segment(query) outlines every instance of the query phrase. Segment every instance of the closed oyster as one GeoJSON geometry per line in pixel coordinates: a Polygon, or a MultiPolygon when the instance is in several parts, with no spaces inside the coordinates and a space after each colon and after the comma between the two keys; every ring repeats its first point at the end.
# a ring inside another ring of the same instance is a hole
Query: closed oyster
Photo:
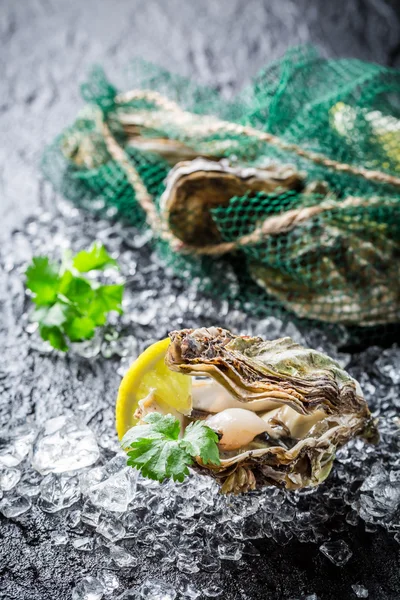
{"type": "Polygon", "coordinates": [[[317,485],[327,477],[331,469],[337,448],[356,435],[376,442],[377,431],[358,383],[333,360],[320,352],[303,347],[287,337],[272,341],[264,341],[258,337],[236,336],[224,329],[212,327],[175,331],[170,334],[171,342],[165,360],[169,369],[193,377],[191,414],[183,420],[183,428],[192,420],[203,419],[219,435],[220,465],[204,465],[197,458],[196,469],[217,479],[224,493],[239,493],[270,485],[293,489],[317,485]]]}
{"type": "Polygon", "coordinates": [[[287,165],[271,165],[265,168],[250,168],[230,167],[226,161],[217,162],[196,157],[196,160],[180,162],[171,170],[167,178],[166,188],[160,199],[160,207],[173,234],[185,243],[199,247],[220,242],[221,238],[210,212],[214,208],[228,205],[231,198],[247,194],[251,195],[258,191],[268,193],[278,190],[297,190],[303,188],[304,178],[294,167],[287,165]]]}
{"type": "Polygon", "coordinates": [[[400,216],[398,199],[375,197],[367,200],[349,196],[342,204],[332,205],[330,209],[303,222],[294,224],[292,228],[270,237],[252,251],[249,267],[250,274],[254,280],[285,307],[300,317],[347,325],[373,326],[398,322],[400,317],[400,270],[399,266],[400,250],[398,227],[396,216],[400,216]]]}

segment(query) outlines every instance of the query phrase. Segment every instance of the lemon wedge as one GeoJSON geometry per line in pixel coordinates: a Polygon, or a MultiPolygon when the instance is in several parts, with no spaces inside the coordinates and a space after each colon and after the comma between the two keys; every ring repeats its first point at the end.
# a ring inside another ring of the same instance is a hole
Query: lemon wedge
{"type": "Polygon", "coordinates": [[[192,384],[191,377],[169,370],[165,363],[165,356],[170,343],[169,337],[150,346],[135,360],[123,378],[119,388],[116,405],[116,429],[120,440],[126,432],[138,422],[134,415],[140,401],[152,392],[156,401],[167,413],[169,408],[183,414],[189,414],[192,406],[191,386],[192,384]]]}

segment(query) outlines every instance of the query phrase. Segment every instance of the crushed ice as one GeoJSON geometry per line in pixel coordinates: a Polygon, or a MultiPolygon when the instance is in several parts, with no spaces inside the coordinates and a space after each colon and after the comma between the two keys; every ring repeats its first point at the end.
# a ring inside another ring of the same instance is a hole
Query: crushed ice
{"type": "MultiPolygon", "coordinates": [[[[55,546],[70,544],[80,552],[102,551],[111,570],[81,580],[73,591],[73,600],[95,600],[118,593],[120,599],[145,598],[168,600],[176,598],[222,597],[222,588],[213,583],[198,590],[189,579],[196,572],[217,573],[227,561],[239,562],[243,556],[259,554],[253,541],[267,537],[284,546],[293,538],[306,542],[315,542],[326,559],[339,567],[351,560],[353,549],[341,538],[344,527],[353,527],[363,522],[367,532],[383,526],[400,544],[400,374],[400,348],[394,347],[382,351],[373,347],[355,356],[339,352],[333,343],[316,330],[303,331],[274,317],[256,320],[221,301],[210,300],[200,294],[194,285],[188,287],[175,278],[167,278],[157,256],[148,253],[148,234],[138,237],[133,230],[101,221],[91,221],[91,227],[82,227],[79,212],[62,202],[55,220],[42,215],[40,224],[32,219],[23,234],[30,243],[30,254],[51,254],[56,258],[60,245],[77,251],[99,237],[119,259],[122,273],[128,280],[124,302],[125,315],[114,321],[91,341],[74,345],[68,360],[77,365],[83,360],[100,369],[112,357],[116,386],[132,360],[147,346],[175,328],[219,324],[240,333],[256,334],[269,338],[287,335],[330,354],[359,379],[374,416],[378,417],[381,441],[376,448],[356,439],[338,452],[333,472],[327,481],[317,488],[288,493],[274,488],[240,497],[227,498],[219,495],[216,483],[195,473],[181,485],[168,481],[161,485],[144,479],[133,469],[127,468],[114,434],[113,413],[114,398],[94,392],[91,384],[78,376],[75,385],[80,399],[36,401],[36,421],[25,417],[20,404],[13,405],[12,427],[0,432],[0,512],[10,520],[28,514],[34,504],[49,519],[54,512],[63,515],[63,530],[52,532],[51,543],[55,546]],[[181,573],[181,586],[177,589],[165,580],[150,578],[131,590],[119,590],[118,569],[135,567],[142,549],[158,564],[162,575],[173,563],[181,573]]],[[[21,276],[28,260],[25,255],[19,259],[13,252],[12,239],[1,247],[0,261],[5,265],[13,309],[21,314],[20,325],[13,324],[14,342],[5,354],[0,374],[15,371],[18,356],[28,351],[39,354],[49,352],[27,320],[21,276]]],[[[354,595],[361,598],[369,595],[360,582],[352,586],[354,595]]]]}

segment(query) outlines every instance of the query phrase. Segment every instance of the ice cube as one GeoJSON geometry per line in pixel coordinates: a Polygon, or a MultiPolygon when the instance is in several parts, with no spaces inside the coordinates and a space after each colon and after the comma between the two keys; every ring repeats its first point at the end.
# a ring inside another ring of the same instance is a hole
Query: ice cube
{"type": "Polygon", "coordinates": [[[66,523],[71,529],[75,529],[79,526],[81,519],[81,511],[79,510],[71,510],[73,511],[69,511],[66,517],[66,523]]]}
{"type": "Polygon", "coordinates": [[[175,588],[170,584],[166,582],[162,581],[158,579],[147,579],[140,588],[139,593],[139,598],[146,600],[174,600],[177,594],[175,588]]]}
{"type": "Polygon", "coordinates": [[[9,467],[11,468],[5,468],[0,471],[0,489],[3,491],[9,491],[13,489],[17,484],[20,480],[21,476],[21,471],[15,468],[9,467]]]}
{"type": "Polygon", "coordinates": [[[199,555],[198,563],[201,570],[212,573],[217,572],[221,570],[221,561],[207,552],[205,552],[199,555]]]}
{"type": "Polygon", "coordinates": [[[377,485],[382,483],[387,480],[388,474],[381,462],[377,462],[372,466],[370,474],[364,481],[360,489],[362,491],[373,491],[377,485]]]}
{"type": "Polygon", "coordinates": [[[230,543],[224,543],[218,545],[218,553],[220,558],[226,560],[239,561],[242,555],[241,544],[234,542],[230,543]]]}
{"type": "Polygon", "coordinates": [[[86,501],[82,509],[81,514],[81,521],[93,527],[97,527],[102,511],[101,509],[93,505],[90,501],[86,501]]]}
{"type": "Polygon", "coordinates": [[[185,581],[186,582],[182,582],[181,586],[179,588],[179,597],[188,598],[192,600],[196,600],[196,599],[201,597],[202,593],[202,592],[189,582],[185,581]]]}
{"type": "Polygon", "coordinates": [[[400,382],[400,350],[397,346],[393,346],[393,347],[382,351],[378,359],[375,363],[375,366],[380,373],[386,377],[390,379],[393,384],[398,385],[400,382]]]}
{"type": "Polygon", "coordinates": [[[331,562],[337,566],[342,566],[346,564],[352,556],[352,552],[344,540],[337,540],[335,541],[328,541],[321,545],[319,549],[331,562]]]}
{"type": "Polygon", "coordinates": [[[98,575],[98,579],[103,587],[104,593],[106,595],[112,595],[115,590],[119,587],[119,581],[115,574],[111,571],[104,571],[98,575]]]}
{"type": "Polygon", "coordinates": [[[38,496],[40,492],[40,484],[43,477],[35,470],[29,468],[22,476],[17,488],[18,493],[23,496],[32,497],[38,496]]]}
{"type": "Polygon", "coordinates": [[[68,476],[63,474],[59,475],[54,473],[49,473],[42,481],[40,485],[40,493],[39,506],[44,512],[51,513],[55,513],[72,505],[78,501],[80,497],[80,492],[78,478],[75,476],[68,476]]]}
{"type": "Polygon", "coordinates": [[[7,467],[14,467],[20,464],[28,455],[31,449],[37,434],[36,428],[25,424],[23,427],[14,428],[11,432],[0,432],[0,465],[7,467]]]}
{"type": "Polygon", "coordinates": [[[121,539],[125,536],[125,529],[121,523],[116,517],[105,516],[100,518],[96,531],[101,535],[109,540],[114,542],[121,539]]]}
{"type": "Polygon", "coordinates": [[[178,570],[184,573],[189,574],[193,574],[199,572],[199,567],[196,560],[191,557],[187,556],[188,557],[181,556],[177,562],[177,566],[178,570]]]}
{"type": "Polygon", "coordinates": [[[138,563],[138,559],[127,551],[125,548],[112,544],[108,546],[111,559],[112,559],[117,566],[122,567],[135,567],[138,563]]]}
{"type": "Polygon", "coordinates": [[[73,543],[74,548],[80,551],[86,552],[90,552],[93,550],[94,546],[94,539],[86,536],[82,536],[84,537],[79,537],[74,539],[72,543],[73,543]]]}
{"type": "Polygon", "coordinates": [[[58,546],[67,544],[69,540],[69,537],[67,533],[63,532],[58,532],[56,531],[51,533],[51,540],[54,545],[58,546]]]}
{"type": "Polygon", "coordinates": [[[7,518],[12,518],[17,517],[26,512],[31,508],[31,503],[30,499],[22,496],[13,495],[11,496],[5,496],[0,502],[0,512],[7,518]]]}
{"type": "Polygon", "coordinates": [[[72,600],[101,600],[103,596],[104,589],[101,583],[96,577],[88,576],[79,582],[72,592],[72,600]]]}
{"type": "Polygon", "coordinates": [[[99,449],[94,434],[87,426],[79,424],[74,418],[69,418],[65,416],[60,416],[47,421],[38,436],[33,448],[32,465],[36,470],[45,475],[49,473],[61,473],[69,471],[73,471],[87,467],[95,463],[99,457],[99,449]]]}
{"type": "Polygon", "coordinates": [[[363,586],[359,584],[354,584],[351,586],[353,590],[355,595],[359,598],[368,598],[369,594],[368,589],[363,586]]]}
{"type": "Polygon", "coordinates": [[[109,470],[105,467],[96,469],[96,474],[89,473],[90,481],[85,477],[81,479],[81,489],[88,497],[94,506],[100,507],[108,511],[117,512],[125,512],[129,504],[132,500],[136,492],[137,478],[137,472],[130,467],[126,467],[109,476],[109,470]]]}

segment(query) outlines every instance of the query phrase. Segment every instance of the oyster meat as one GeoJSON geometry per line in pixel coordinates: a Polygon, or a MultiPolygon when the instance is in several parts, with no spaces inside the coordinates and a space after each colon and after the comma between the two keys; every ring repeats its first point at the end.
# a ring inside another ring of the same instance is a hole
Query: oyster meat
{"type": "MultiPolygon", "coordinates": [[[[182,416],[182,430],[193,420],[203,419],[219,436],[220,465],[204,464],[197,457],[195,467],[200,472],[211,475],[219,481],[223,493],[239,493],[269,485],[295,489],[319,484],[328,476],[334,460],[336,449],[355,436],[360,436],[373,442],[377,440],[377,430],[358,383],[333,360],[320,352],[303,347],[287,337],[271,341],[264,341],[258,337],[238,336],[218,327],[178,330],[170,334],[171,341],[165,360],[170,369],[192,377],[192,409],[189,415],[182,416]]],[[[153,401],[151,410],[155,409],[153,401]]]]}
{"type": "Polygon", "coordinates": [[[174,235],[187,244],[199,247],[220,242],[221,238],[210,211],[214,208],[228,205],[231,198],[247,194],[251,195],[257,192],[271,193],[276,190],[298,190],[303,188],[305,178],[291,165],[271,165],[265,168],[241,167],[230,167],[226,160],[218,162],[197,157],[195,160],[180,162],[171,170],[167,178],[165,190],[160,199],[160,207],[165,219],[174,235]]]}

